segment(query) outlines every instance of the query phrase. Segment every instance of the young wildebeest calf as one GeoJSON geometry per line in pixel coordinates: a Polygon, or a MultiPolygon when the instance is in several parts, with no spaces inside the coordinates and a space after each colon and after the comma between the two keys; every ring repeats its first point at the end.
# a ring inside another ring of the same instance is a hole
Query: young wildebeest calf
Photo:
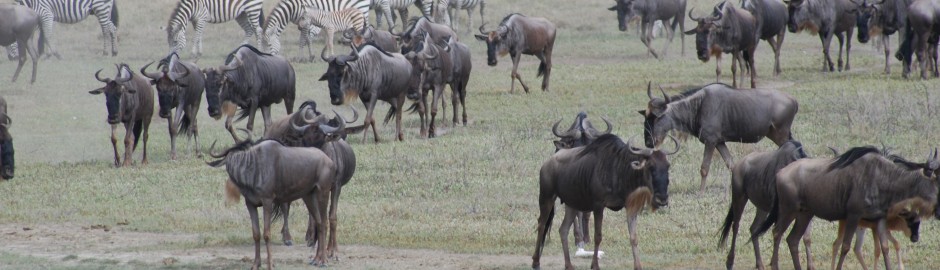
{"type": "MultiPolygon", "coordinates": [[[[334,184],[335,170],[334,162],[322,151],[316,148],[294,147],[287,147],[276,141],[268,140],[255,143],[249,138],[220,153],[213,153],[214,143],[210,149],[210,156],[221,159],[206,163],[214,167],[225,165],[230,181],[236,186],[245,200],[252,224],[253,238],[255,245],[255,257],[253,269],[261,267],[260,249],[261,231],[260,233],[257,207],[263,207],[264,230],[263,236],[267,252],[267,268],[273,270],[270,241],[270,229],[272,221],[282,214],[282,205],[302,198],[309,213],[317,224],[323,224],[323,219],[329,199],[329,192],[334,184]]],[[[326,265],[325,245],[319,245],[313,263],[326,265]]],[[[320,226],[318,235],[321,243],[325,241],[325,227],[320,226]]],[[[229,188],[227,197],[238,197],[229,188]]]]}
{"type": "MultiPolygon", "coordinates": [[[[782,169],[777,175],[777,194],[771,214],[751,240],[756,240],[758,236],[776,223],[773,234],[774,244],[771,267],[778,270],[778,258],[779,244],[785,231],[795,219],[796,223],[787,238],[788,244],[795,269],[801,269],[799,257],[798,242],[803,235],[813,216],[828,220],[845,220],[844,238],[837,269],[841,269],[844,259],[850,248],[852,236],[863,218],[877,223],[876,233],[882,241],[886,238],[886,217],[890,208],[900,202],[910,199],[919,200],[935,209],[934,216],[940,216],[940,208],[936,208],[938,192],[938,185],[936,176],[926,176],[922,170],[913,170],[895,163],[882,155],[878,149],[873,147],[856,147],[844,153],[837,159],[803,159],[795,162],[782,169]]],[[[928,170],[933,174],[940,173],[940,164],[934,157],[926,163],[931,165],[928,170]]],[[[886,269],[891,269],[886,242],[881,244],[886,269]]]]}
{"type": "Polygon", "coordinates": [[[15,72],[12,81],[15,82],[22,68],[26,61],[26,56],[28,53],[32,61],[32,73],[30,83],[34,83],[36,78],[38,58],[43,52],[45,40],[45,36],[40,26],[40,18],[34,11],[24,5],[5,4],[0,4],[0,46],[9,46],[13,44],[20,44],[19,46],[25,48],[27,53],[19,53],[18,55],[19,61],[15,72]],[[31,42],[33,34],[38,27],[40,30],[40,36],[38,42],[38,46],[31,42]]]}
{"type": "Polygon", "coordinates": [[[527,94],[529,89],[517,71],[519,62],[522,54],[535,55],[541,62],[538,69],[537,77],[544,75],[541,89],[548,92],[552,64],[551,59],[555,38],[556,29],[554,24],[544,18],[528,17],[514,12],[503,19],[496,30],[487,32],[483,30],[485,23],[478,28],[482,35],[475,35],[476,39],[487,43],[488,66],[497,66],[497,54],[502,57],[508,53],[511,57],[513,64],[511,76],[511,88],[510,93],[514,93],[514,83],[517,78],[527,94]]]}
{"type": "Polygon", "coordinates": [[[0,178],[8,180],[13,178],[15,165],[14,160],[14,151],[12,139],[12,135],[9,133],[9,129],[12,124],[12,121],[7,112],[7,105],[6,100],[2,97],[0,97],[0,178]]]}
{"type": "Polygon", "coordinates": [[[721,71],[720,65],[722,52],[732,54],[731,68],[733,81],[732,86],[737,88],[737,68],[742,60],[746,65],[746,71],[749,71],[751,78],[751,88],[755,88],[756,72],[754,61],[754,55],[758,41],[757,36],[757,20],[746,10],[736,8],[726,1],[716,5],[712,16],[703,18],[697,18],[692,15],[692,9],[689,13],[689,18],[698,22],[697,27],[684,33],[688,35],[696,35],[696,48],[698,59],[706,63],[711,56],[715,56],[716,64],[716,81],[720,81],[721,71]]]}
{"type": "Polygon", "coordinates": [[[104,94],[108,113],[107,121],[111,126],[111,140],[114,156],[114,163],[117,168],[122,166],[117,147],[117,139],[115,131],[118,123],[123,123],[125,128],[125,137],[124,141],[125,151],[123,166],[132,165],[133,153],[141,136],[143,136],[143,155],[142,164],[147,164],[147,145],[149,134],[149,128],[153,112],[153,90],[144,77],[135,75],[127,64],[116,65],[118,74],[114,79],[106,78],[102,79],[99,75],[102,70],[95,72],[95,78],[106,85],[102,87],[88,92],[93,95],[104,94]]]}
{"type": "MultiPolygon", "coordinates": [[[[918,205],[915,203],[902,202],[893,206],[888,210],[885,223],[887,240],[893,244],[897,255],[900,268],[904,269],[903,262],[900,251],[901,247],[899,242],[893,236],[890,231],[900,231],[910,238],[910,242],[919,242],[919,235],[920,217],[917,213],[929,214],[929,210],[920,209],[923,207],[930,207],[926,205],[918,205]],[[910,206],[916,210],[907,209],[910,206]]],[[[875,232],[877,228],[877,222],[873,222],[862,219],[858,225],[862,229],[856,231],[856,243],[853,251],[857,259],[864,269],[868,270],[868,265],[865,261],[862,252],[862,246],[864,242],[864,237],[865,229],[871,229],[872,231],[875,255],[873,261],[874,265],[877,269],[877,263],[881,254],[881,240],[875,232]]],[[[835,269],[836,258],[837,251],[844,240],[845,221],[840,219],[837,237],[832,246],[830,269],[835,269]]]]}
{"type": "Polygon", "coordinates": [[[140,69],[141,74],[151,79],[151,84],[156,85],[159,104],[159,116],[168,120],[168,126],[171,142],[171,159],[176,160],[176,137],[181,130],[185,135],[190,136],[195,140],[193,151],[200,158],[198,134],[197,116],[205,85],[205,79],[195,64],[190,62],[179,61],[179,56],[174,52],[158,63],[158,67],[162,67],[161,71],[149,73],[145,71],[153,62],[146,65],[140,69]],[[171,112],[175,109],[175,114],[171,112]]]}
{"type": "MultiPolygon", "coordinates": [[[[638,257],[636,229],[636,216],[646,203],[651,203],[654,210],[668,204],[669,163],[663,151],[651,149],[636,149],[629,142],[625,143],[617,136],[607,133],[585,147],[559,150],[543,164],[540,171],[539,200],[540,209],[537,241],[532,265],[533,269],[539,269],[542,249],[555,212],[555,202],[559,197],[562,203],[578,211],[593,211],[595,218],[594,256],[592,262],[592,269],[599,269],[598,252],[602,236],[601,232],[604,208],[618,211],[626,207],[629,230],[635,269],[642,268],[638,257]]],[[[567,211],[559,232],[561,237],[566,269],[574,269],[569,257],[567,234],[577,211],[567,211]]]]}

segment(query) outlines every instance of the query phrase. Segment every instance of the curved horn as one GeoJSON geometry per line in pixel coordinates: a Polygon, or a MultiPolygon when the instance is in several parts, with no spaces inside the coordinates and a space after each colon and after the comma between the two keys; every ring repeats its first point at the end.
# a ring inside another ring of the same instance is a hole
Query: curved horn
{"type": "Polygon", "coordinates": [[[489,34],[488,33],[484,31],[484,28],[486,24],[484,21],[483,25],[482,23],[478,29],[479,30],[481,34],[485,35],[489,34]]]}
{"type": "Polygon", "coordinates": [[[215,153],[214,151],[214,147],[217,142],[217,140],[214,140],[210,147],[209,151],[209,155],[214,158],[221,158],[225,157],[226,152],[220,153],[215,153]]]}
{"type": "Polygon", "coordinates": [[[651,81],[648,82],[647,92],[648,96],[650,99],[650,100],[654,99],[653,95],[651,93],[651,81]]]}
{"type": "Polygon", "coordinates": [[[666,103],[670,103],[671,102],[669,97],[665,92],[661,86],[658,86],[661,92],[666,103]]]}
{"type": "Polygon", "coordinates": [[[125,83],[131,80],[133,76],[131,71],[128,68],[127,72],[126,77],[121,75],[123,71],[123,65],[119,65],[117,68],[118,72],[118,76],[113,80],[119,83],[125,83]]]}
{"type": "Polygon", "coordinates": [[[424,41],[425,45],[424,49],[421,53],[422,57],[426,60],[431,60],[436,59],[439,55],[439,51],[438,53],[437,49],[430,38],[427,34],[424,41]]]}
{"type": "Polygon", "coordinates": [[[355,46],[351,46],[353,50],[353,53],[351,58],[345,60],[344,62],[350,62],[357,61],[359,58],[359,50],[355,46]]]}
{"type": "Polygon", "coordinates": [[[162,74],[159,72],[150,73],[145,71],[147,68],[155,62],[153,61],[149,63],[141,68],[140,71],[144,76],[154,80],[160,79],[161,78],[163,74],[162,74]]]}
{"type": "MultiPolygon", "coordinates": [[[[335,117],[334,115],[334,120],[338,120],[335,122],[338,122],[336,129],[339,130],[345,130],[345,126],[346,122],[344,118],[335,110],[333,110],[335,117]]],[[[323,126],[322,124],[321,127],[323,126]]]]}
{"type": "Polygon", "coordinates": [[[652,151],[651,149],[639,148],[637,148],[633,147],[632,143],[636,136],[637,135],[632,135],[634,136],[631,136],[626,145],[629,151],[634,154],[643,156],[647,156],[651,155],[652,151]]]}
{"type": "Polygon", "coordinates": [[[676,139],[671,135],[666,135],[674,142],[675,148],[673,151],[669,152],[665,152],[666,155],[672,155],[677,153],[680,149],[680,145],[676,139]]]}
{"type": "Polygon", "coordinates": [[[723,18],[723,13],[719,12],[718,11],[717,16],[714,16],[714,20],[716,21],[721,20],[722,16],[723,18]]]}
{"type": "Polygon", "coordinates": [[[335,56],[331,56],[327,58],[325,55],[325,53],[327,48],[325,45],[321,51],[320,55],[321,59],[325,61],[326,62],[332,62],[335,58],[335,56]]]}
{"type": "MultiPolygon", "coordinates": [[[[310,125],[311,124],[307,124],[300,126],[301,125],[297,125],[297,123],[293,121],[288,121],[290,122],[293,129],[298,132],[304,132],[310,125]]],[[[299,111],[298,113],[300,113],[299,111]]]]}
{"type": "MultiPolygon", "coordinates": [[[[350,120],[348,121],[341,117],[344,122],[347,123],[353,123],[357,121],[359,116],[357,110],[355,110],[355,108],[350,105],[349,107],[353,112],[353,120],[350,120]]],[[[337,115],[339,115],[338,113],[337,115]]]]}
{"type": "Polygon", "coordinates": [[[701,21],[702,20],[701,18],[697,18],[692,15],[692,10],[693,12],[694,8],[695,7],[691,8],[688,14],[688,17],[693,20],[697,21],[701,21]]]}
{"type": "Polygon", "coordinates": [[[562,138],[575,138],[575,139],[580,137],[580,131],[576,130],[570,130],[563,134],[560,134],[557,130],[558,125],[559,125],[562,120],[559,120],[553,125],[552,130],[553,134],[557,137],[562,138]]]}
{"type": "MultiPolygon", "coordinates": [[[[323,133],[327,134],[331,134],[335,133],[340,130],[342,130],[342,129],[338,127],[334,127],[324,124],[320,124],[319,127],[323,133]]],[[[342,127],[346,126],[344,124],[340,124],[341,128],[342,127]]],[[[339,122],[342,123],[342,121],[339,122]]]]}
{"type": "Polygon", "coordinates": [[[175,81],[181,78],[184,78],[190,75],[190,70],[184,65],[180,65],[185,73],[181,74],[172,70],[173,65],[171,65],[169,69],[168,77],[172,80],[175,81]]]}
{"type": "Polygon", "coordinates": [[[98,81],[106,83],[110,81],[112,80],[109,78],[102,79],[99,75],[100,73],[103,69],[100,69],[95,73],[95,77],[98,81]]]}
{"type": "Polygon", "coordinates": [[[242,64],[242,62],[238,56],[234,57],[235,62],[228,65],[222,65],[219,67],[219,71],[222,72],[224,72],[234,70],[241,66],[242,64]],[[234,66],[230,65],[232,64],[236,64],[234,66]]]}
{"type": "Polygon", "coordinates": [[[612,125],[606,117],[601,117],[603,121],[604,121],[607,126],[606,130],[602,133],[597,135],[611,134],[610,133],[612,130],[612,125]]]}

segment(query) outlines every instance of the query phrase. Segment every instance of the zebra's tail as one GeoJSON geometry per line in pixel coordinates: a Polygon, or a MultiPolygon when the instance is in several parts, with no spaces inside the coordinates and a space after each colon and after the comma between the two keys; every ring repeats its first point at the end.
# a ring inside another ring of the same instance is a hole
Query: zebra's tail
{"type": "MultiPolygon", "coordinates": [[[[44,28],[40,26],[39,29],[39,35],[37,47],[38,52],[37,53],[38,56],[42,56],[44,54],[44,50],[46,41],[46,36],[44,30],[44,28]]],[[[24,46],[26,45],[25,43],[24,46]]]]}
{"type": "Polygon", "coordinates": [[[112,23],[116,27],[120,26],[119,25],[119,17],[117,5],[117,0],[113,0],[112,3],[110,18],[112,23]]]}

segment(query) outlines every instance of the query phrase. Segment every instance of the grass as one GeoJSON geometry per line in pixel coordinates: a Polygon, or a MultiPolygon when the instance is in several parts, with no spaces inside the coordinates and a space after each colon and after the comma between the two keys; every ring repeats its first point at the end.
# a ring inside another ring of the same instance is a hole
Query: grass
{"type": "MultiPolygon", "coordinates": [[[[414,115],[404,117],[406,141],[393,142],[394,125],[379,127],[384,143],[362,143],[360,134],[349,137],[360,163],[352,182],[344,189],[339,219],[341,244],[441,250],[450,252],[519,255],[518,269],[526,268],[534,245],[537,210],[538,167],[552,152],[550,126],[559,119],[570,122],[579,110],[586,110],[591,117],[606,116],[614,123],[613,132],[625,138],[640,134],[642,118],[635,111],[645,108],[647,82],[665,86],[671,94],[687,86],[714,82],[714,62],[702,63],[694,58],[693,38],[687,37],[684,57],[679,54],[679,36],[675,39],[665,60],[648,58],[634,31],[618,32],[608,2],[506,0],[487,3],[488,29],[510,11],[548,18],[559,25],[550,92],[539,91],[535,57],[525,56],[519,70],[534,92],[509,94],[509,59],[503,58],[497,67],[485,66],[485,46],[462,32],[461,38],[472,50],[474,69],[469,87],[469,126],[453,128],[446,122],[447,133],[435,139],[417,139],[418,118],[414,115]]],[[[209,167],[191,153],[191,141],[179,141],[180,160],[170,162],[166,120],[155,119],[150,131],[149,165],[114,170],[102,97],[86,94],[101,85],[92,76],[99,69],[113,78],[113,63],[126,62],[136,69],[167,54],[166,34],[158,28],[166,22],[175,0],[122,3],[119,57],[101,57],[100,32],[94,19],[74,25],[56,24],[54,42],[65,59],[41,61],[37,84],[27,84],[28,74],[22,74],[19,82],[0,84],[0,92],[9,102],[17,153],[16,179],[0,183],[0,222],[11,224],[115,224],[126,221],[123,231],[198,234],[199,242],[169,243],[154,248],[174,250],[250,245],[249,222],[243,206],[225,206],[221,200],[225,171],[209,167]]],[[[854,41],[851,72],[820,73],[820,45],[816,36],[788,33],[783,47],[781,77],[772,78],[772,53],[765,42],[758,46],[758,84],[779,89],[793,95],[801,104],[793,130],[812,156],[828,156],[827,146],[846,147],[883,143],[917,161],[938,144],[939,80],[906,80],[899,77],[900,65],[892,61],[895,74],[883,75],[881,51],[854,41]]],[[[718,157],[713,163],[706,193],[697,194],[703,145],[691,138],[670,158],[672,182],[669,208],[640,216],[640,255],[645,266],[656,268],[722,268],[726,250],[716,248],[718,230],[729,203],[728,172],[718,157]]],[[[162,265],[71,257],[53,260],[5,252],[0,254],[0,265],[15,268],[156,268],[162,265]]],[[[627,230],[620,213],[609,212],[605,223],[602,266],[615,269],[633,267],[627,230]]],[[[218,66],[228,52],[242,41],[241,29],[231,24],[208,25],[200,67],[218,66]]],[[[924,222],[920,243],[907,244],[906,267],[921,270],[940,264],[940,259],[930,252],[940,248],[940,229],[935,222],[924,222]]],[[[317,80],[325,70],[323,62],[296,64],[298,100],[316,99],[324,112],[330,109],[326,84],[317,80]]],[[[828,264],[829,245],[835,237],[836,224],[819,220],[814,223],[813,248],[817,268],[828,264]]],[[[217,139],[222,146],[232,143],[221,122],[210,119],[204,111],[199,114],[201,152],[217,139]]],[[[730,144],[736,159],[751,152],[775,149],[772,143],[765,141],[754,145],[730,144]]],[[[291,27],[282,37],[285,56],[299,56],[296,31],[291,27]]],[[[739,241],[737,266],[750,267],[754,260],[749,245],[739,241]]],[[[301,206],[290,217],[295,238],[302,235],[306,217],[301,206]]],[[[544,256],[561,257],[557,234],[558,216],[544,256]]],[[[11,76],[16,64],[8,62],[0,66],[0,76],[11,76]]],[[[765,261],[769,261],[770,243],[766,237],[761,243],[765,261]]],[[[698,10],[707,10],[710,1],[689,1],[698,10]]],[[[789,256],[783,248],[782,267],[789,268],[789,256]]],[[[730,81],[726,58],[722,83],[730,81]]],[[[274,107],[275,116],[285,115],[282,104],[274,107]]],[[[845,264],[852,269],[860,267],[852,258],[845,264]]],[[[748,208],[745,226],[752,218],[754,208],[748,208]]],[[[663,38],[655,40],[655,49],[661,50],[663,38]]],[[[384,112],[388,106],[381,103],[375,111],[384,112]]],[[[277,3],[267,0],[266,11],[277,3]]],[[[443,119],[450,119],[450,105],[443,119]]],[[[248,265],[228,262],[237,267],[248,265]]]]}

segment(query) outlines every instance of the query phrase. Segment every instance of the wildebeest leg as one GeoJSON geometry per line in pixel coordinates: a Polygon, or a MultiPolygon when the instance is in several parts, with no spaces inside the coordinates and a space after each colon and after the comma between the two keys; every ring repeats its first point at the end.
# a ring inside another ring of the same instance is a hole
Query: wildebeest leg
{"type": "Polygon", "coordinates": [[[811,244],[812,224],[812,218],[810,218],[802,237],[802,240],[804,244],[805,250],[806,261],[808,266],[807,269],[814,270],[815,266],[812,254],[811,244]]]}
{"type": "Polygon", "coordinates": [[[260,246],[261,234],[259,226],[259,221],[258,216],[257,207],[250,202],[246,199],[246,206],[248,210],[250,219],[252,224],[252,233],[255,246],[255,258],[254,263],[252,269],[259,269],[261,265],[260,252],[260,246]]]}
{"type": "MultiPolygon", "coordinates": [[[[719,247],[723,245],[729,228],[732,234],[731,242],[731,246],[728,253],[726,261],[726,269],[732,269],[734,261],[736,248],[736,240],[739,228],[740,220],[748,200],[743,185],[744,180],[740,174],[732,174],[731,195],[731,203],[728,215],[722,228],[722,232],[719,247]]],[[[758,219],[761,218],[762,213],[766,216],[766,212],[762,212],[759,208],[751,227],[752,235],[754,230],[755,224],[759,223],[758,219]]],[[[756,243],[757,241],[751,241],[756,243]]]]}
{"type": "Polygon", "coordinates": [[[883,47],[884,45],[885,65],[885,69],[884,74],[890,74],[890,66],[889,59],[890,55],[889,36],[885,35],[881,36],[883,47]]]}
{"type": "MultiPolygon", "coordinates": [[[[627,222],[630,240],[631,248],[632,253],[634,261],[634,269],[642,269],[641,263],[639,258],[638,243],[638,237],[636,231],[636,223],[638,212],[633,213],[628,213],[627,222]]],[[[601,225],[600,220],[596,219],[595,230],[596,230],[595,234],[597,239],[595,240],[596,244],[595,251],[599,250],[599,246],[601,235],[601,225]]],[[[597,257],[595,257],[595,262],[591,265],[596,266],[597,264],[597,257]]],[[[601,211],[597,211],[596,214],[601,211]]]]}
{"type": "MultiPolygon", "coordinates": [[[[668,19],[666,20],[662,20],[663,27],[662,28],[666,35],[666,41],[664,45],[663,44],[662,57],[666,57],[668,53],[668,49],[674,37],[675,32],[673,28],[666,24],[668,23],[668,19]]],[[[685,35],[680,35],[683,36],[685,35]]]]}
{"type": "Polygon", "coordinates": [[[532,257],[532,269],[540,269],[540,258],[549,229],[550,230],[555,210],[555,204],[556,196],[552,187],[541,186],[539,199],[540,213],[538,219],[537,239],[535,251],[532,257]]]}
{"type": "MultiPolygon", "coordinates": [[[[435,126],[436,116],[438,112],[438,103],[440,99],[443,104],[443,99],[444,85],[443,84],[439,85],[434,85],[434,93],[432,97],[432,102],[430,112],[431,116],[429,125],[428,138],[432,138],[436,136],[436,128],[435,126]]],[[[454,110],[456,113],[456,106],[454,110]]]]}
{"type": "MultiPolygon", "coordinates": [[[[373,94],[370,98],[367,104],[365,104],[367,108],[367,114],[364,120],[363,126],[368,130],[370,124],[373,131],[375,142],[377,143],[379,140],[378,134],[375,125],[375,121],[373,115],[374,110],[377,100],[377,95],[373,94]]],[[[363,134],[364,134],[362,142],[365,143],[367,138],[368,134],[367,130],[364,130],[363,134]]]]}
{"type": "Polygon", "coordinates": [[[654,58],[659,59],[659,56],[651,46],[652,34],[652,22],[648,22],[644,18],[641,24],[641,33],[640,37],[642,42],[648,49],[648,55],[652,55],[654,58]]]}
{"type": "Polygon", "coordinates": [[[222,103],[222,112],[226,117],[225,124],[225,128],[228,130],[235,143],[241,142],[237,135],[233,123],[233,119],[237,108],[235,104],[227,101],[222,103]]]}
{"type": "Polygon", "coordinates": [[[706,181],[710,167],[712,159],[716,146],[710,144],[706,144],[704,150],[703,161],[700,169],[701,181],[699,193],[703,193],[705,189],[706,181]]]}
{"type": "Polygon", "coordinates": [[[550,75],[552,66],[551,59],[552,47],[552,43],[544,49],[542,53],[536,54],[537,58],[541,61],[539,73],[544,72],[543,76],[542,89],[544,91],[549,91],[550,75]],[[541,68],[544,66],[544,69],[541,68]]]}
{"type": "MultiPolygon", "coordinates": [[[[864,270],[868,270],[868,266],[864,258],[863,249],[865,231],[867,230],[863,228],[856,231],[856,236],[855,245],[853,250],[857,260],[858,260],[864,270]]],[[[875,266],[877,266],[877,260],[880,255],[880,244],[877,235],[873,233],[875,249],[875,266]]],[[[843,240],[838,238],[837,238],[837,240],[843,240]]]]}
{"type": "Polygon", "coordinates": [[[730,171],[734,163],[733,157],[731,156],[730,152],[725,143],[720,143],[716,146],[725,164],[727,169],[730,171]]]}
{"type": "Polygon", "coordinates": [[[793,228],[790,233],[787,237],[787,242],[793,262],[794,269],[801,269],[801,263],[799,257],[799,242],[803,236],[810,221],[813,216],[801,213],[797,215],[796,222],[793,228]]]}
{"type": "Polygon", "coordinates": [[[783,30],[775,36],[771,37],[766,40],[771,47],[774,53],[774,59],[775,57],[774,66],[774,72],[773,74],[775,78],[781,74],[781,70],[779,62],[780,60],[780,52],[782,44],[786,30],[783,30]]]}
{"type": "Polygon", "coordinates": [[[716,82],[720,82],[721,72],[721,67],[720,69],[721,63],[721,54],[719,54],[715,56],[716,68],[716,82]]]}
{"type": "Polygon", "coordinates": [[[341,191],[342,187],[337,181],[334,186],[330,196],[330,201],[328,217],[329,223],[329,239],[327,257],[337,261],[340,259],[336,255],[338,248],[336,237],[337,223],[337,215],[338,201],[341,191]]]}
{"type": "MultiPolygon", "coordinates": [[[[512,70],[512,78],[514,79],[518,79],[524,90],[527,94],[530,90],[516,70],[518,70],[518,65],[521,58],[521,53],[516,52],[512,54],[513,69],[512,70]]],[[[509,92],[513,93],[514,91],[514,82],[511,87],[511,91],[509,92]]]]}
{"type": "Polygon", "coordinates": [[[151,123],[151,118],[148,118],[141,120],[142,127],[141,134],[142,132],[143,150],[143,155],[141,164],[144,165],[148,164],[147,148],[148,144],[149,136],[149,126],[151,123]]]}
{"type": "Polygon", "coordinates": [[[734,88],[738,88],[737,81],[738,78],[737,73],[737,68],[740,62],[740,57],[739,52],[733,52],[732,55],[731,67],[732,75],[732,82],[733,80],[732,87],[734,88]]]}
{"type": "Polygon", "coordinates": [[[187,112],[187,117],[190,118],[191,123],[191,127],[193,135],[193,138],[195,142],[193,151],[198,158],[203,158],[200,151],[198,135],[199,133],[197,121],[197,117],[196,116],[198,111],[198,107],[191,107],[189,112],[187,112]]]}
{"type": "Polygon", "coordinates": [[[846,33],[846,37],[845,52],[846,57],[845,58],[845,66],[844,70],[847,71],[851,70],[850,66],[850,55],[852,39],[853,28],[849,28],[846,33]]]}
{"type": "Polygon", "coordinates": [[[845,219],[845,230],[843,234],[845,237],[842,242],[842,245],[840,251],[840,255],[836,269],[841,269],[844,262],[846,256],[851,246],[852,239],[858,226],[859,218],[854,218],[850,216],[845,219]]]}
{"type": "Polygon", "coordinates": [[[271,124],[271,115],[270,110],[271,112],[271,106],[265,106],[260,108],[262,113],[264,124],[264,130],[267,131],[271,124]]]}
{"type": "MultiPolygon", "coordinates": [[[[766,219],[769,213],[768,212],[757,209],[754,219],[750,227],[750,231],[752,235],[756,233],[759,228],[761,223],[766,219]]],[[[757,269],[764,270],[764,265],[760,253],[759,241],[752,241],[751,240],[755,256],[756,266],[757,269]]],[[[734,238],[732,238],[732,248],[730,252],[734,252],[734,238]]],[[[728,264],[728,268],[731,269],[731,264],[728,264]]],[[[732,263],[733,263],[733,260],[728,260],[732,263]]],[[[735,228],[735,232],[737,232],[737,228],[735,228]]],[[[743,206],[741,209],[743,213],[743,206]]],[[[736,218],[740,219],[740,216],[736,218]]]]}
{"type": "MultiPolygon", "coordinates": [[[[844,220],[840,220],[838,225],[838,229],[837,233],[836,238],[832,244],[831,252],[830,265],[830,269],[835,269],[836,257],[837,252],[844,238],[845,224],[844,220]]],[[[866,266],[862,257],[859,253],[856,253],[856,258],[861,262],[863,269],[867,270],[867,266],[866,266]]],[[[857,236],[859,240],[856,240],[856,245],[857,247],[861,246],[857,243],[861,243],[861,236],[857,236]]]]}
{"type": "Polygon", "coordinates": [[[828,72],[834,71],[833,63],[829,54],[829,50],[832,36],[832,33],[819,32],[818,34],[823,46],[823,67],[822,72],[828,72]]]}
{"type": "MultiPolygon", "coordinates": [[[[841,33],[836,33],[835,36],[837,38],[839,42],[839,50],[837,62],[838,71],[843,71],[843,60],[842,56],[843,52],[843,46],[846,46],[844,34],[844,33],[839,32],[841,33]]],[[[849,40],[851,40],[851,35],[849,35],[849,40]]]]}
{"type": "Polygon", "coordinates": [[[134,141],[135,136],[133,131],[135,123],[135,121],[130,121],[129,123],[125,123],[124,128],[125,126],[125,133],[124,144],[125,148],[123,166],[128,166],[132,165],[133,157],[133,153],[135,148],[134,141]]]}
{"type": "MultiPolygon", "coordinates": [[[[36,78],[37,69],[38,61],[40,57],[38,53],[37,47],[28,39],[24,39],[23,44],[27,44],[24,47],[29,56],[32,61],[32,70],[30,84],[34,83],[36,78]]],[[[18,74],[20,69],[18,67],[17,74],[18,74]]],[[[37,38],[42,38],[41,36],[37,38]]]]}
{"type": "Polygon", "coordinates": [[[289,215],[291,203],[287,202],[282,204],[281,208],[283,212],[283,224],[281,232],[282,236],[282,240],[285,246],[292,246],[292,236],[290,235],[289,224],[289,215]]]}
{"type": "Polygon", "coordinates": [[[421,93],[418,102],[417,100],[418,108],[418,112],[420,120],[420,136],[423,138],[428,138],[428,124],[427,122],[428,106],[426,98],[427,98],[427,90],[419,90],[421,93]]]}
{"type": "Polygon", "coordinates": [[[751,81],[751,88],[756,88],[756,79],[757,75],[755,63],[755,48],[751,48],[743,52],[742,52],[744,59],[745,63],[747,66],[751,81]]]}
{"type": "Polygon", "coordinates": [[[268,269],[273,269],[270,240],[270,229],[273,217],[273,202],[265,202],[262,204],[264,224],[263,225],[263,237],[265,244],[267,255],[267,263],[268,269]]]}
{"type": "MultiPolygon", "coordinates": [[[[781,208],[778,212],[780,216],[779,216],[774,228],[773,229],[773,245],[771,261],[771,269],[775,270],[779,270],[779,246],[782,239],[783,235],[790,226],[795,218],[795,214],[789,209],[783,209],[784,204],[780,204],[781,208]]],[[[778,189],[778,196],[780,194],[778,189]]],[[[778,200],[782,199],[778,197],[778,200]]]]}
{"type": "MultiPolygon", "coordinates": [[[[392,106],[396,106],[396,114],[395,112],[397,137],[400,142],[404,140],[401,122],[403,110],[404,102],[406,98],[404,91],[400,96],[393,100],[392,106]]],[[[433,123],[433,117],[432,119],[432,125],[433,123]]]]}
{"type": "Polygon", "coordinates": [[[117,139],[115,131],[116,131],[117,125],[112,123],[111,128],[111,141],[113,149],[114,161],[115,168],[116,167],[121,167],[121,162],[117,148],[117,139]]]}
{"type": "Polygon", "coordinates": [[[559,228],[559,232],[560,238],[562,244],[563,254],[565,262],[565,269],[568,270],[574,269],[570,259],[569,249],[568,232],[570,232],[571,226],[578,211],[571,207],[566,206],[565,215],[561,224],[559,228]]]}
{"type": "Polygon", "coordinates": [[[880,249],[884,256],[884,262],[886,270],[891,270],[890,253],[886,244],[885,239],[888,237],[885,235],[889,234],[886,224],[886,218],[878,219],[877,225],[875,229],[875,234],[874,241],[879,243],[879,245],[875,247],[880,249]]]}
{"type": "Polygon", "coordinates": [[[179,123],[181,123],[182,110],[181,108],[177,108],[174,113],[174,116],[170,119],[168,119],[168,127],[170,136],[171,144],[171,160],[176,160],[177,156],[176,151],[176,138],[178,134],[179,128],[179,123]]]}
{"type": "MultiPolygon", "coordinates": [[[[14,82],[16,81],[20,73],[23,66],[24,66],[27,59],[27,54],[25,53],[19,53],[18,58],[18,64],[13,77],[11,81],[14,82]]],[[[27,44],[29,44],[24,40],[26,39],[20,39],[24,41],[18,41],[18,43],[27,44]]],[[[34,68],[36,63],[34,60],[33,64],[34,68]]],[[[27,46],[22,46],[24,47],[24,49],[29,47],[27,46]]],[[[35,69],[33,73],[34,75],[35,73],[35,69]]]]}

